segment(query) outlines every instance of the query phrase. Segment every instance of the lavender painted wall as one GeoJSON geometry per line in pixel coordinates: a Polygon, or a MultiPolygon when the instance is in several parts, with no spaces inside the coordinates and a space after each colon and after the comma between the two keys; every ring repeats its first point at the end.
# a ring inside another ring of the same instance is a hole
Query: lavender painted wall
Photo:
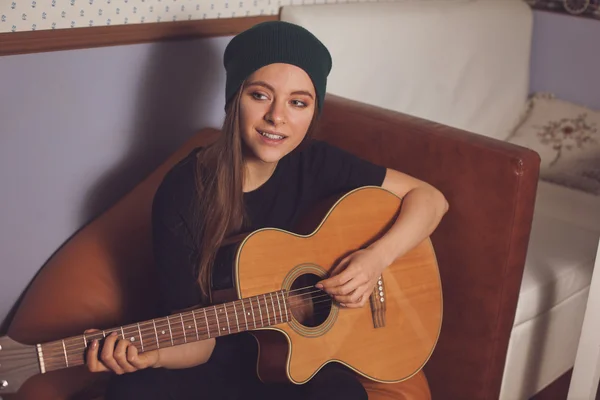
{"type": "Polygon", "coordinates": [[[551,92],[560,98],[600,110],[600,21],[596,20],[543,11],[534,11],[534,25],[531,64],[531,76],[530,89],[532,93],[543,91],[551,92]]]}
{"type": "Polygon", "coordinates": [[[57,248],[84,224],[123,195],[152,170],[194,132],[203,127],[220,127],[224,114],[224,76],[221,56],[230,37],[212,39],[112,47],[0,57],[0,275],[0,325],[30,281],[57,248]]]}

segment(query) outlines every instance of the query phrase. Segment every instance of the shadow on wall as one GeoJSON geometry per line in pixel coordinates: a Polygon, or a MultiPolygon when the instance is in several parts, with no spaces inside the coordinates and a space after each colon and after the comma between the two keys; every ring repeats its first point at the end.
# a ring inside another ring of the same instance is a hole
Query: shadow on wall
{"type": "Polygon", "coordinates": [[[165,159],[198,130],[205,126],[199,124],[200,117],[209,110],[203,110],[202,104],[224,103],[224,83],[215,78],[222,73],[222,50],[211,40],[196,40],[197,45],[190,46],[190,42],[158,43],[154,45],[144,76],[141,80],[130,131],[129,145],[122,160],[105,173],[89,192],[80,213],[80,218],[83,225],[112,205],[149,174],[165,159]],[[215,98],[215,94],[221,95],[215,98]]]}

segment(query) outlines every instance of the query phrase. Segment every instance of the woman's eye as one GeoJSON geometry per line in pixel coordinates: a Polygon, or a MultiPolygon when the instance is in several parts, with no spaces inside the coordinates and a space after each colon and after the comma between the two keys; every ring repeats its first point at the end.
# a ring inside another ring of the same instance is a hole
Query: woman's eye
{"type": "Polygon", "coordinates": [[[308,105],[304,102],[299,100],[293,100],[292,103],[294,106],[303,108],[307,106],[308,105]]]}
{"type": "Polygon", "coordinates": [[[251,94],[254,99],[261,100],[266,100],[267,98],[267,96],[260,93],[255,92],[251,94]]]}

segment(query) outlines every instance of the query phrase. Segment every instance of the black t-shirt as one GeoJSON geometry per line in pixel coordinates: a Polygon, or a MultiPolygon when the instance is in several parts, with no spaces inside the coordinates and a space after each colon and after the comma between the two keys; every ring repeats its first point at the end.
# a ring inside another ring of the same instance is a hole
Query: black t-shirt
{"type": "MultiPolygon", "coordinates": [[[[292,152],[281,159],[271,177],[261,186],[255,190],[244,194],[244,202],[251,226],[244,231],[250,232],[261,228],[270,227],[292,231],[301,216],[320,200],[366,185],[381,186],[385,177],[386,168],[366,161],[325,142],[313,140],[303,149],[292,152]]],[[[198,259],[198,247],[192,234],[194,205],[201,200],[196,191],[195,176],[197,153],[201,148],[197,148],[170,170],[159,187],[155,196],[152,210],[153,242],[158,278],[162,295],[161,313],[165,315],[182,309],[198,305],[201,301],[200,290],[195,272],[198,259]]],[[[230,282],[230,269],[213,270],[213,282],[223,286],[230,282]]]]}

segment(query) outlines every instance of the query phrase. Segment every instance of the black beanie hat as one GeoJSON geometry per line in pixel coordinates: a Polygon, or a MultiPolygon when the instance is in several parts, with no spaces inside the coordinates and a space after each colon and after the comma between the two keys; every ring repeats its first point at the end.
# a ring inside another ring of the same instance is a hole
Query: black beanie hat
{"type": "Polygon", "coordinates": [[[294,65],[304,70],[312,80],[317,95],[318,115],[321,111],[326,91],[326,81],[332,66],[332,60],[329,51],[314,35],[304,28],[294,24],[281,21],[271,21],[258,24],[234,37],[227,46],[224,55],[224,64],[227,76],[226,83],[226,105],[239,89],[246,78],[254,72],[264,66],[275,63],[284,63],[294,65]]]}

